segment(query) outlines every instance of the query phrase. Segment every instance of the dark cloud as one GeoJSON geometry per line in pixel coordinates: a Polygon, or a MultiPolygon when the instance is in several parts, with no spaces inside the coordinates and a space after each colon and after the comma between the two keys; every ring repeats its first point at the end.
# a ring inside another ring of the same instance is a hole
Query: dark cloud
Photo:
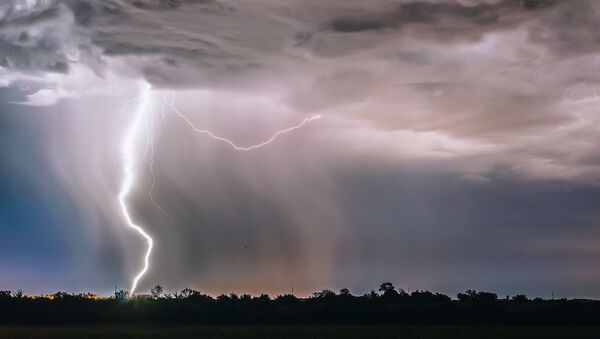
{"type": "Polygon", "coordinates": [[[120,12],[115,9],[110,7],[109,5],[103,4],[100,2],[96,2],[96,5],[86,1],[71,1],[69,5],[73,13],[73,15],[77,24],[83,26],[89,26],[92,22],[96,16],[101,15],[106,12],[116,15],[124,12],[120,12]],[[99,7],[98,4],[101,4],[99,7]]]}
{"type": "MultiPolygon", "coordinates": [[[[595,6],[583,0],[574,2],[526,0],[506,0],[490,3],[464,4],[452,1],[405,1],[398,3],[383,1],[371,4],[361,12],[353,1],[344,6],[315,6],[311,4],[289,4],[301,15],[296,17],[261,2],[252,5],[238,4],[231,6],[226,3],[209,0],[174,0],[120,1],[58,0],[39,4],[16,14],[16,3],[7,5],[0,23],[5,29],[1,32],[5,45],[0,54],[6,59],[22,58],[32,60],[41,55],[51,59],[46,65],[34,61],[4,62],[3,67],[65,71],[68,67],[67,51],[81,50],[85,55],[94,49],[100,56],[147,56],[163,60],[166,66],[194,67],[201,71],[222,76],[228,72],[237,75],[247,67],[251,72],[260,64],[276,68],[290,56],[289,45],[310,50],[317,56],[341,56],[393,42],[396,31],[404,38],[434,40],[441,43],[480,39],[485,33],[515,29],[530,21],[543,23],[531,31],[532,39],[545,45],[554,45],[570,37],[583,36],[578,42],[589,50],[594,41],[594,11],[585,9],[595,6]],[[26,30],[18,31],[18,27],[34,26],[42,22],[54,24],[46,33],[34,35],[26,30]],[[346,42],[343,38],[328,36],[334,33],[371,34],[363,39],[355,37],[346,42]],[[265,21],[253,11],[262,7],[264,12],[277,19],[265,21]],[[242,24],[256,28],[247,32],[237,28],[242,24]],[[29,37],[30,44],[17,43],[19,37],[29,37]],[[72,16],[77,27],[69,27],[67,16],[72,16]],[[218,32],[234,32],[233,37],[218,32]],[[302,31],[291,26],[304,26],[302,31]]],[[[157,70],[148,73],[159,73],[162,66],[157,65],[157,70]]],[[[190,83],[186,78],[181,83],[190,83]]]]}
{"type": "Polygon", "coordinates": [[[600,46],[600,15],[595,2],[581,1],[572,1],[562,6],[550,15],[543,18],[530,32],[530,36],[532,41],[547,47],[554,52],[560,55],[566,55],[570,56],[597,51],[600,46]]]}
{"type": "Polygon", "coordinates": [[[57,19],[59,16],[59,9],[56,7],[43,8],[40,10],[36,10],[22,14],[20,13],[15,13],[13,9],[9,7],[0,21],[0,29],[4,28],[8,26],[20,27],[29,28],[30,25],[32,25],[57,19]]]}
{"type": "Polygon", "coordinates": [[[65,40],[69,38],[69,33],[61,28],[60,22],[61,18],[61,11],[57,2],[50,1],[42,3],[31,8],[18,7],[18,2],[10,1],[0,6],[0,67],[9,69],[28,70],[39,70],[51,72],[67,72],[69,67],[68,58],[64,52],[65,40]]]}
{"type": "Polygon", "coordinates": [[[454,2],[441,2],[437,3],[424,1],[404,2],[399,4],[397,8],[369,18],[336,18],[327,26],[330,30],[343,33],[352,33],[385,28],[400,29],[408,25],[426,25],[418,28],[424,32],[423,37],[438,37],[461,39],[473,34],[472,30],[477,30],[477,34],[481,35],[489,30],[506,28],[510,25],[516,25],[528,19],[527,14],[534,11],[555,6],[560,1],[516,0],[504,0],[494,4],[482,3],[475,5],[465,5],[454,2]]]}
{"type": "Polygon", "coordinates": [[[377,21],[370,21],[366,20],[364,21],[360,20],[344,19],[337,19],[332,21],[330,25],[332,30],[344,33],[350,33],[381,29],[389,26],[383,22],[377,21]]]}
{"type": "Polygon", "coordinates": [[[0,56],[0,67],[25,70],[39,70],[64,73],[68,71],[69,66],[66,58],[56,52],[62,47],[60,43],[50,38],[36,41],[29,45],[30,39],[25,32],[19,35],[17,39],[12,41],[7,37],[0,38],[0,51],[3,51],[0,56]]]}
{"type": "Polygon", "coordinates": [[[218,2],[211,0],[137,0],[132,2],[133,6],[144,9],[161,10],[170,9],[174,9],[178,8],[183,5],[190,4],[217,4],[218,2]]]}
{"type": "MultiPolygon", "coordinates": [[[[128,1],[112,0],[100,1],[78,0],[66,0],[65,3],[70,8],[78,25],[89,27],[94,19],[105,17],[113,17],[113,20],[124,20],[131,18],[132,12],[137,9],[153,11],[175,10],[187,5],[203,5],[208,8],[225,9],[217,1],[211,0],[146,0],[128,1]]],[[[140,16],[144,13],[136,13],[140,16]]]]}

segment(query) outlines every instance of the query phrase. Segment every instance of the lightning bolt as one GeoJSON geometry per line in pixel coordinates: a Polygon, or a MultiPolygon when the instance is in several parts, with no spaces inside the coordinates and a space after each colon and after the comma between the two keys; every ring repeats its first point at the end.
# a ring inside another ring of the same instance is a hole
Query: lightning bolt
{"type": "MultiPolygon", "coordinates": [[[[134,294],[140,280],[148,271],[150,264],[150,256],[152,252],[154,241],[147,233],[142,226],[132,220],[127,200],[136,181],[136,144],[144,126],[146,131],[146,141],[145,156],[149,156],[149,170],[152,180],[148,193],[149,200],[164,214],[173,219],[153,198],[152,192],[156,184],[156,176],[154,172],[154,145],[150,131],[149,122],[146,117],[150,100],[150,85],[146,84],[141,96],[131,100],[139,100],[139,104],[123,140],[122,151],[123,168],[122,169],[123,177],[118,198],[122,216],[128,227],[136,231],[140,236],[146,240],[147,248],[144,258],[143,269],[134,277],[129,293],[134,294]]],[[[207,130],[197,128],[192,121],[179,111],[175,105],[175,94],[172,93],[170,108],[175,114],[186,122],[193,131],[210,136],[212,138],[226,143],[237,151],[251,151],[268,145],[281,135],[300,128],[311,121],[321,118],[321,115],[315,115],[304,119],[296,125],[276,132],[268,139],[260,143],[245,147],[239,146],[231,140],[217,135],[207,130]]],[[[164,95],[161,111],[163,120],[165,116],[165,108],[169,99],[164,95]]]]}
{"type": "Polygon", "coordinates": [[[136,179],[135,173],[136,165],[136,159],[135,148],[137,139],[141,131],[144,119],[150,99],[150,86],[146,84],[142,94],[139,100],[139,105],[134,115],[130,126],[125,135],[122,146],[123,169],[123,178],[118,198],[119,203],[122,215],[127,225],[138,233],[142,237],[147,241],[147,249],[144,258],[144,264],[142,269],[134,278],[129,293],[134,294],[139,281],[147,271],[149,267],[150,256],[153,246],[153,240],[142,227],[134,222],[130,214],[129,207],[127,203],[127,199],[130,194],[136,179]]]}
{"type": "Polygon", "coordinates": [[[321,115],[314,115],[310,117],[304,119],[298,124],[294,126],[281,130],[275,132],[271,137],[264,141],[257,144],[245,147],[239,146],[235,143],[227,138],[216,135],[208,130],[198,128],[189,118],[179,111],[175,105],[175,96],[173,93],[171,101],[170,106],[173,112],[174,112],[189,125],[192,130],[198,133],[207,135],[214,139],[224,142],[230,145],[234,150],[241,151],[250,151],[266,146],[272,142],[281,135],[292,131],[300,128],[306,124],[314,120],[321,118],[321,115]]]}
{"type": "Polygon", "coordinates": [[[148,191],[148,197],[152,204],[163,214],[169,218],[174,221],[174,218],[168,213],[158,204],[154,198],[152,193],[157,181],[156,176],[154,170],[154,145],[151,141],[150,146],[149,172],[152,179],[152,181],[150,187],[148,191]]]}

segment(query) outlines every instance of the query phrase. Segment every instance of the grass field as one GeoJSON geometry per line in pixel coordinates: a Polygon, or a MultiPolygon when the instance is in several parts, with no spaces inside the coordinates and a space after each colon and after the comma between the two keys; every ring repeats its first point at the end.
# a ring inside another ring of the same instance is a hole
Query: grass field
{"type": "Polygon", "coordinates": [[[576,338],[600,338],[600,327],[510,327],[458,326],[159,326],[112,326],[59,326],[55,327],[39,326],[35,327],[27,326],[6,326],[0,327],[0,339],[20,338],[34,339],[41,338],[55,339],[62,338],[74,339],[97,338],[134,338],[171,339],[186,338],[221,339],[323,339],[364,339],[390,338],[399,339],[433,339],[460,338],[464,339],[477,338],[525,338],[529,339],[576,338]]]}

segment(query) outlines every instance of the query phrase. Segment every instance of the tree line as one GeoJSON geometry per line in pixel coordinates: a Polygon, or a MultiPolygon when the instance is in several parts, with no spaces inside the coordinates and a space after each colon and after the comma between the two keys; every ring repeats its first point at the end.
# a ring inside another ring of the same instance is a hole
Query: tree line
{"type": "Polygon", "coordinates": [[[525,325],[600,325],[600,300],[559,300],[529,299],[524,294],[499,299],[496,293],[471,290],[457,294],[455,300],[443,294],[417,290],[409,293],[387,282],[380,285],[377,291],[373,290],[362,295],[352,295],[348,289],[342,289],[337,293],[329,289],[319,291],[306,298],[300,298],[291,294],[279,295],[273,298],[265,294],[258,296],[230,294],[213,297],[190,288],[167,294],[161,285],[154,286],[148,295],[129,296],[126,291],[116,291],[114,297],[101,297],[91,294],[71,294],[63,292],[41,297],[29,296],[22,292],[0,291],[0,324],[89,324],[112,323],[193,324],[427,324],[450,325],[456,324],[525,325]]]}

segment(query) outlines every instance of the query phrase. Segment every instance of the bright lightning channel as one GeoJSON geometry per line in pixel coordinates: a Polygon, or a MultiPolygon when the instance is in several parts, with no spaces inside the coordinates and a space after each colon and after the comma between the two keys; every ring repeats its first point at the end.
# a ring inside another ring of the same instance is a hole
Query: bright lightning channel
{"type": "Polygon", "coordinates": [[[191,120],[178,110],[175,104],[175,96],[173,93],[170,105],[173,112],[174,112],[189,125],[192,130],[198,133],[204,134],[208,135],[214,139],[225,142],[231,146],[234,150],[241,151],[249,151],[260,148],[269,144],[281,135],[292,131],[300,128],[306,124],[314,120],[321,118],[321,115],[314,115],[310,117],[304,119],[298,124],[294,126],[281,130],[277,131],[269,138],[267,140],[257,144],[245,147],[239,146],[232,141],[226,138],[216,135],[208,130],[198,128],[191,120]]]}
{"type": "MultiPolygon", "coordinates": [[[[142,269],[135,277],[132,282],[130,293],[134,294],[141,278],[145,275],[149,268],[150,264],[150,257],[153,247],[154,241],[140,225],[134,222],[130,214],[129,207],[127,203],[127,199],[132,189],[136,179],[135,171],[136,167],[136,159],[135,148],[136,142],[142,130],[142,126],[146,116],[150,99],[150,86],[146,84],[142,94],[139,98],[139,104],[132,121],[123,141],[122,155],[123,161],[123,178],[120,191],[118,197],[122,215],[127,225],[141,235],[147,241],[147,249],[144,258],[144,264],[142,269]]],[[[268,145],[281,135],[300,128],[311,121],[321,118],[321,115],[315,115],[304,119],[297,125],[281,130],[275,132],[271,137],[264,141],[257,144],[245,147],[239,146],[229,139],[216,135],[210,131],[197,128],[192,121],[179,111],[175,105],[175,95],[173,92],[170,104],[171,110],[188,124],[192,130],[198,133],[206,134],[214,139],[225,142],[235,150],[240,151],[251,151],[268,145]]],[[[172,219],[174,219],[158,205],[152,195],[152,191],[156,183],[156,177],[154,173],[154,145],[149,130],[148,121],[146,121],[146,146],[145,155],[151,154],[149,162],[152,181],[148,194],[151,201],[160,211],[172,219]]],[[[163,97],[162,114],[163,120],[165,115],[165,106],[167,102],[167,95],[163,97]]]]}
{"type": "Polygon", "coordinates": [[[149,172],[152,180],[150,187],[148,191],[148,197],[151,202],[159,211],[170,219],[174,221],[174,218],[168,213],[158,204],[154,198],[153,193],[154,188],[156,184],[157,179],[154,170],[154,145],[151,141],[150,146],[149,172]]]}
{"type": "Polygon", "coordinates": [[[146,85],[140,98],[139,105],[136,111],[130,126],[126,133],[122,146],[123,168],[123,178],[118,198],[122,214],[127,225],[141,235],[147,241],[147,249],[144,258],[144,264],[142,269],[134,278],[129,292],[133,295],[137,287],[139,281],[148,270],[149,266],[150,256],[153,246],[153,240],[140,225],[136,224],[132,219],[127,202],[127,199],[130,194],[136,179],[135,173],[136,161],[135,147],[137,139],[141,131],[144,119],[150,99],[150,86],[146,85]]]}

